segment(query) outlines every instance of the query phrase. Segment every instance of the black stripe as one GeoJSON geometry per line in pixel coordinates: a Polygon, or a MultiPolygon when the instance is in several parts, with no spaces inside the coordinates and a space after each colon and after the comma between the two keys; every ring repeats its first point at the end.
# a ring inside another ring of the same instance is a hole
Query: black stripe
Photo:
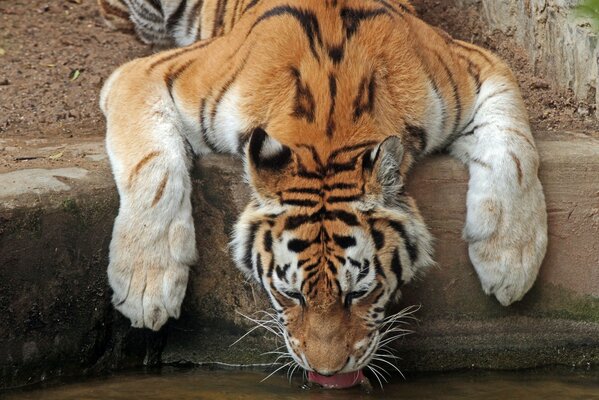
{"type": "Polygon", "coordinates": [[[359,87],[358,94],[355,99],[353,105],[354,109],[353,118],[356,122],[365,112],[372,113],[374,109],[374,105],[376,88],[376,83],[374,73],[372,73],[369,78],[365,77],[362,79],[359,87]]]}
{"type": "Polygon", "coordinates": [[[216,10],[212,36],[219,36],[223,34],[224,28],[224,15],[226,8],[227,0],[218,0],[216,10]]]}
{"type": "Polygon", "coordinates": [[[318,283],[319,281],[318,277],[317,279],[313,280],[314,281],[309,282],[307,292],[306,290],[307,295],[311,295],[313,290],[318,283]]]}
{"type": "Polygon", "coordinates": [[[315,242],[311,241],[308,241],[300,239],[293,239],[289,241],[287,246],[290,251],[297,253],[299,253],[303,251],[309,247],[315,242]]]}
{"type": "Polygon", "coordinates": [[[329,86],[331,103],[329,111],[326,133],[329,138],[333,136],[335,130],[334,111],[335,113],[337,90],[337,82],[336,78],[334,74],[329,74],[329,86]]]}
{"type": "Polygon", "coordinates": [[[316,262],[305,267],[304,270],[305,272],[309,272],[313,270],[320,265],[320,260],[317,260],[316,262]]]}
{"type": "Polygon", "coordinates": [[[245,244],[245,249],[243,261],[244,267],[249,270],[253,270],[252,261],[252,252],[253,246],[256,236],[258,230],[260,225],[259,223],[254,223],[250,225],[250,226],[248,239],[245,244]]]}
{"type": "Polygon", "coordinates": [[[359,224],[357,217],[353,214],[342,210],[335,210],[331,211],[327,211],[324,216],[324,219],[329,220],[339,220],[349,226],[358,226],[359,224]]]}
{"type": "Polygon", "coordinates": [[[263,275],[263,267],[260,254],[258,253],[256,256],[256,273],[259,281],[262,286],[264,286],[262,277],[263,275]]]}
{"type": "Polygon", "coordinates": [[[300,268],[305,264],[310,261],[310,258],[306,259],[298,260],[297,267],[300,268]]]}
{"type": "Polygon", "coordinates": [[[249,10],[258,4],[260,0],[252,0],[245,8],[242,13],[242,15],[246,13],[249,10]]]}
{"type": "Polygon", "coordinates": [[[286,264],[281,268],[280,266],[276,266],[275,271],[277,275],[277,276],[280,280],[284,280],[287,281],[287,279],[286,274],[290,267],[290,264],[286,264]]]}
{"type": "Polygon", "coordinates": [[[456,114],[453,126],[452,133],[455,133],[461,121],[462,113],[462,108],[458,86],[455,80],[451,71],[439,53],[435,52],[435,54],[439,62],[445,71],[452,87],[454,105],[456,114]]]}
{"type": "Polygon", "coordinates": [[[291,189],[286,189],[282,192],[285,193],[293,193],[308,194],[321,195],[322,193],[321,189],[315,188],[289,188],[291,189]]]}
{"type": "Polygon", "coordinates": [[[305,144],[299,144],[298,147],[301,148],[305,148],[309,150],[313,159],[313,161],[317,164],[319,168],[323,168],[323,163],[315,147],[316,146],[305,144]]]}
{"type": "Polygon", "coordinates": [[[426,150],[427,142],[427,133],[424,128],[413,125],[408,124],[405,129],[407,135],[410,140],[406,141],[409,143],[413,143],[414,141],[418,142],[418,148],[411,149],[418,152],[422,152],[426,150]]]}
{"type": "Polygon", "coordinates": [[[317,172],[310,171],[306,170],[299,170],[296,175],[299,177],[307,179],[316,179],[321,180],[323,177],[323,175],[317,172]]]}
{"type": "Polygon", "coordinates": [[[314,213],[307,215],[299,215],[288,217],[285,222],[284,229],[287,230],[294,230],[305,224],[309,224],[318,223],[324,220],[328,220],[330,221],[337,220],[342,222],[349,226],[358,226],[359,224],[357,217],[353,214],[342,210],[326,210],[323,206],[319,210],[314,213]]]}
{"type": "Polygon", "coordinates": [[[241,0],[235,0],[235,3],[232,10],[231,26],[234,26],[235,24],[239,9],[239,6],[242,4],[241,0]]]}
{"type": "Polygon", "coordinates": [[[274,257],[271,257],[271,260],[268,267],[267,274],[267,278],[270,279],[272,278],[275,266],[274,263],[274,257]]]}
{"type": "Polygon", "coordinates": [[[198,13],[201,12],[203,6],[204,0],[198,0],[193,6],[188,16],[187,23],[187,35],[190,35],[194,25],[194,21],[198,20],[196,39],[201,36],[201,28],[202,26],[201,15],[198,19],[198,13]]]}
{"type": "Polygon", "coordinates": [[[217,153],[218,151],[209,138],[205,121],[206,99],[202,98],[200,105],[200,113],[199,117],[200,127],[200,132],[202,136],[204,144],[209,148],[212,153],[217,153]]]}
{"type": "Polygon", "coordinates": [[[328,49],[328,55],[335,65],[337,65],[342,61],[344,57],[345,47],[345,42],[341,44],[333,46],[328,46],[327,51],[328,49]]]}
{"type": "Polygon", "coordinates": [[[211,112],[211,118],[212,128],[214,129],[215,118],[219,105],[227,92],[243,70],[246,65],[247,61],[247,57],[243,59],[241,64],[235,71],[228,81],[226,81],[219,91],[219,92],[215,98],[211,112]]]}
{"type": "Polygon", "coordinates": [[[395,230],[401,237],[404,242],[410,258],[410,262],[414,263],[418,255],[418,251],[416,246],[414,244],[410,239],[402,223],[397,221],[389,220],[388,222],[391,228],[395,230]]]}
{"type": "Polygon", "coordinates": [[[334,159],[338,156],[342,154],[352,152],[354,151],[363,149],[367,147],[373,146],[378,143],[374,141],[365,141],[367,142],[362,142],[357,144],[341,147],[333,151],[329,157],[329,161],[330,161],[334,159]]]}
{"type": "Polygon", "coordinates": [[[258,18],[250,30],[249,35],[258,24],[271,18],[286,15],[294,17],[300,24],[309,42],[312,53],[317,60],[321,60],[316,49],[316,42],[322,47],[322,37],[318,20],[315,14],[311,11],[306,10],[286,5],[281,6],[275,7],[267,11],[258,18]]]}
{"type": "Polygon", "coordinates": [[[300,287],[303,291],[303,286],[309,282],[309,280],[313,278],[319,272],[318,270],[314,270],[310,272],[309,272],[302,283],[301,287],[300,287]]]}
{"type": "Polygon", "coordinates": [[[174,71],[170,71],[166,74],[165,78],[165,82],[171,99],[173,99],[172,92],[172,90],[174,83],[180,76],[180,75],[196,60],[192,59],[186,62],[175,70],[174,71]]]}
{"type": "Polygon", "coordinates": [[[494,65],[494,63],[492,59],[480,49],[475,47],[471,47],[465,44],[464,44],[457,40],[453,40],[453,44],[458,46],[462,48],[467,51],[474,52],[485,59],[489,64],[494,65]]]}
{"type": "Polygon", "coordinates": [[[293,115],[298,118],[303,118],[310,122],[314,122],[316,109],[316,103],[313,95],[307,83],[303,83],[298,69],[292,66],[291,70],[295,80],[296,88],[295,103],[293,115]]]}
{"type": "Polygon", "coordinates": [[[323,188],[326,191],[332,191],[338,189],[353,189],[357,188],[357,185],[352,183],[334,183],[336,184],[328,185],[324,185],[323,188]]]}
{"type": "Polygon", "coordinates": [[[294,230],[303,225],[308,224],[317,223],[322,220],[322,208],[315,213],[308,215],[299,215],[288,217],[285,222],[284,229],[287,230],[294,230]]]}
{"type": "MultiPolygon", "coordinates": [[[[377,304],[381,298],[385,293],[385,290],[381,290],[381,292],[377,295],[372,304],[377,304]]],[[[382,288],[382,284],[379,282],[373,291],[379,290],[382,288]]]]}
{"type": "Polygon", "coordinates": [[[376,250],[379,250],[383,248],[385,244],[385,240],[384,235],[381,231],[377,230],[371,223],[371,233],[373,240],[374,241],[376,250]]]}
{"type": "Polygon", "coordinates": [[[267,252],[271,252],[272,250],[272,246],[273,240],[272,235],[272,231],[269,230],[265,233],[264,238],[264,244],[263,242],[264,250],[267,252]]]}
{"type": "Polygon", "coordinates": [[[147,0],[154,9],[156,11],[162,16],[164,15],[164,14],[160,0],[147,0]]]}
{"type": "Polygon", "coordinates": [[[329,203],[334,203],[351,202],[359,200],[362,196],[360,195],[354,195],[352,196],[332,196],[327,199],[328,204],[329,203]]]}
{"type": "MultiPolygon", "coordinates": [[[[386,9],[396,15],[402,18],[404,18],[404,16],[401,12],[391,5],[384,0],[373,0],[377,3],[381,5],[386,9]]],[[[398,5],[402,11],[406,13],[411,14],[411,12],[406,6],[402,4],[398,4],[398,5]]]]}
{"type": "Polygon", "coordinates": [[[377,17],[382,15],[389,16],[388,12],[383,8],[364,10],[366,9],[342,8],[340,14],[346,34],[346,38],[349,39],[357,32],[361,23],[366,20],[371,20],[377,17]]]}
{"type": "Polygon", "coordinates": [[[399,252],[400,251],[396,250],[393,255],[393,256],[391,264],[392,271],[393,271],[397,278],[398,285],[399,285],[403,284],[402,273],[402,266],[400,257],[399,252]]]}
{"type": "Polygon", "coordinates": [[[180,56],[189,52],[203,48],[207,46],[213,42],[213,39],[209,39],[204,41],[198,42],[193,45],[171,52],[166,56],[155,61],[148,67],[148,73],[158,66],[164,63],[180,56]]]}
{"type": "Polygon", "coordinates": [[[146,28],[146,30],[150,28],[148,22],[156,24],[161,28],[164,19],[163,15],[159,15],[153,12],[148,10],[143,4],[136,4],[137,7],[133,7],[130,11],[130,16],[132,21],[138,26],[146,28]]]}
{"type": "Polygon", "coordinates": [[[355,267],[361,268],[362,266],[362,264],[354,259],[350,257],[348,257],[348,259],[351,265],[355,267]]]}
{"type": "Polygon", "coordinates": [[[346,249],[357,245],[356,239],[352,236],[345,236],[341,235],[333,234],[333,239],[336,244],[342,248],[346,249]]]}
{"type": "Polygon", "coordinates": [[[357,282],[359,282],[363,279],[369,274],[370,270],[370,262],[367,260],[365,260],[363,265],[358,264],[360,269],[360,271],[358,275],[357,282]]]}
{"type": "Polygon", "coordinates": [[[469,59],[462,55],[463,54],[458,54],[458,58],[464,62],[468,65],[467,70],[467,71],[473,80],[475,84],[477,94],[478,93],[479,93],[481,85],[480,75],[481,73],[480,68],[469,59]]]}
{"type": "Polygon", "coordinates": [[[330,271],[333,275],[336,275],[337,273],[337,268],[332,261],[333,260],[327,260],[327,265],[330,271]]]}
{"type": "Polygon", "coordinates": [[[302,199],[281,199],[281,204],[293,206],[304,207],[314,207],[319,204],[319,202],[314,200],[302,199]]]}
{"type": "Polygon", "coordinates": [[[333,174],[338,174],[344,172],[350,171],[354,171],[357,166],[356,161],[357,160],[353,159],[345,163],[329,163],[327,166],[327,171],[328,175],[333,174]]]}
{"type": "Polygon", "coordinates": [[[184,13],[187,4],[187,0],[181,0],[177,8],[173,14],[169,16],[166,22],[166,28],[167,32],[172,35],[172,31],[175,25],[180,20],[184,13]]]}
{"type": "Polygon", "coordinates": [[[375,272],[383,278],[386,278],[386,275],[384,271],[379,258],[377,257],[379,256],[375,256],[374,261],[375,268],[375,272]]]}
{"type": "Polygon", "coordinates": [[[494,98],[499,95],[503,94],[511,90],[507,87],[489,95],[482,101],[480,103],[476,108],[473,113],[471,118],[466,127],[473,123],[476,116],[480,110],[485,104],[488,101],[494,98]]]}
{"type": "MultiPolygon", "coordinates": [[[[155,5],[148,7],[148,3],[136,1],[134,1],[133,7],[129,8],[130,14],[133,17],[141,18],[151,22],[162,24],[164,19],[164,15],[160,5],[153,4],[155,5]]],[[[147,27],[147,22],[146,24],[142,23],[141,26],[147,27]]]]}
{"type": "Polygon", "coordinates": [[[447,105],[445,99],[440,90],[437,83],[432,75],[425,69],[427,77],[433,89],[434,94],[436,95],[443,104],[443,107],[441,108],[442,118],[442,129],[443,133],[446,129],[447,121],[448,116],[446,111],[447,105]]]}

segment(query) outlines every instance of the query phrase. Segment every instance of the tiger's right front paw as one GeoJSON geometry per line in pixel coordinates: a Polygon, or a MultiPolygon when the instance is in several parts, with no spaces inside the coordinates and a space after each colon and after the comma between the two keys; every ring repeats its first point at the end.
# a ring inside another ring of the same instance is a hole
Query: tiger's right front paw
{"type": "Polygon", "coordinates": [[[151,241],[143,231],[128,230],[124,232],[116,227],[110,247],[110,261],[108,269],[108,276],[110,285],[114,291],[112,301],[117,310],[130,319],[133,327],[140,328],[146,327],[156,331],[166,323],[169,317],[178,318],[180,314],[181,304],[185,295],[189,272],[189,266],[195,262],[196,255],[193,225],[190,232],[189,226],[173,223],[165,234],[151,241]]]}

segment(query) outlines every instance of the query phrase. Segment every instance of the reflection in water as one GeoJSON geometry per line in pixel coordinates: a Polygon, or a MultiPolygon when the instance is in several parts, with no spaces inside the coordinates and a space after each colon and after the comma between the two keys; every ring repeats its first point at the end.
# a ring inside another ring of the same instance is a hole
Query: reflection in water
{"type": "Polygon", "coordinates": [[[454,399],[467,400],[474,399],[497,400],[518,399],[533,400],[537,399],[582,400],[599,399],[599,372],[579,374],[574,372],[554,373],[545,372],[473,373],[454,373],[417,376],[385,385],[384,390],[376,389],[370,395],[359,388],[341,391],[327,391],[317,388],[306,388],[300,379],[294,379],[290,384],[285,376],[273,376],[268,381],[260,383],[266,374],[258,372],[187,370],[176,370],[169,367],[160,373],[142,374],[132,374],[11,394],[4,398],[15,400],[35,399],[54,400],[142,399],[147,400],[202,400],[238,399],[251,400],[322,400],[335,399],[350,400],[382,398],[403,400],[422,399],[454,399]]]}

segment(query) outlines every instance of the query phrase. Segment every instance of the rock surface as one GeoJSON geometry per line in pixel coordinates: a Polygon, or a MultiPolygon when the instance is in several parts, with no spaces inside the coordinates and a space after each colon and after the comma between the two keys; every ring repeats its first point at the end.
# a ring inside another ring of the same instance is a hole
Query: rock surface
{"type": "Polygon", "coordinates": [[[577,17],[573,10],[581,0],[457,0],[462,4],[478,4],[482,10],[481,15],[491,29],[498,29],[513,36],[526,50],[535,68],[535,74],[555,83],[561,88],[572,89],[576,97],[591,104],[599,104],[599,57],[598,34],[592,30],[590,21],[577,17]]]}

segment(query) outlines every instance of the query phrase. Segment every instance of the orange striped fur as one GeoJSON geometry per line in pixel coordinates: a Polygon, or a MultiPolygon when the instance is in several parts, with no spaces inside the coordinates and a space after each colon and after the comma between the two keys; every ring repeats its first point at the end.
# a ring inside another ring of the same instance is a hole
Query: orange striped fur
{"type": "Polygon", "coordinates": [[[490,52],[452,37],[420,20],[407,0],[213,0],[174,2],[119,0],[99,0],[105,14],[118,18],[125,3],[141,38],[151,43],[191,44],[132,61],[116,70],[102,91],[101,105],[107,117],[107,145],[122,203],[111,246],[110,281],[115,293],[114,304],[137,325],[158,329],[170,316],[178,317],[189,265],[195,261],[194,225],[191,217],[189,168],[191,156],[220,151],[243,154],[254,197],[239,219],[231,246],[240,269],[264,287],[277,313],[273,323],[285,341],[291,358],[305,369],[326,375],[355,371],[370,365],[395,320],[384,319],[386,305],[400,294],[400,287],[423,273],[432,263],[432,239],[413,199],[404,191],[404,180],[414,162],[431,152],[447,150],[469,165],[471,176],[465,236],[484,290],[506,305],[520,299],[533,284],[546,247],[546,219],[543,192],[537,177],[538,158],[517,84],[507,66],[490,52]],[[143,15],[158,22],[140,25],[143,15]]]}

